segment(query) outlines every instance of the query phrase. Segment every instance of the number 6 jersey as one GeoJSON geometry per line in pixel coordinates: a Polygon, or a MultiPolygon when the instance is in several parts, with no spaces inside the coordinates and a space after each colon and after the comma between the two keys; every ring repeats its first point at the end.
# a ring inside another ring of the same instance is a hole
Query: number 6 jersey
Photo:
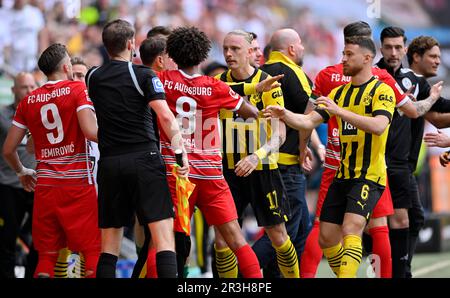
{"type": "Polygon", "coordinates": [[[63,80],[65,81],[51,81],[27,95],[19,104],[12,124],[23,129],[28,129],[33,138],[37,163],[37,185],[76,185],[93,184],[92,174],[89,168],[89,160],[86,139],[78,123],[77,112],[87,108],[94,110],[92,103],[88,97],[85,85],[81,82],[63,80]]]}

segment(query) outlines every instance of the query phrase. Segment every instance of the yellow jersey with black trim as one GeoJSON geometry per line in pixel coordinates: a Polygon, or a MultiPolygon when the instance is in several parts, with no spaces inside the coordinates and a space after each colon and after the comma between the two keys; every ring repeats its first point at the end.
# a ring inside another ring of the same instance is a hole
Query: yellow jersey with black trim
{"type": "MultiPolygon", "coordinates": [[[[236,165],[240,160],[253,153],[270,140],[272,132],[269,120],[263,117],[261,111],[257,119],[244,119],[235,112],[223,109],[219,112],[222,125],[222,133],[223,165],[225,169],[234,169],[236,165]]],[[[248,101],[260,111],[269,105],[277,105],[284,106],[283,91],[279,87],[267,92],[256,93],[248,96],[248,101]]],[[[270,76],[259,69],[255,69],[254,73],[247,79],[243,81],[233,78],[230,70],[216,76],[217,79],[229,83],[238,83],[242,82],[249,83],[258,83],[270,76]]],[[[278,154],[272,153],[265,158],[260,160],[255,170],[266,170],[277,169],[278,154]]]]}
{"type": "MultiPolygon", "coordinates": [[[[337,116],[341,150],[341,158],[340,165],[335,177],[342,179],[366,179],[384,186],[386,185],[386,172],[385,151],[387,139],[389,131],[389,125],[380,136],[362,131],[337,116]]],[[[369,81],[357,87],[351,83],[338,87],[332,90],[328,97],[336,102],[339,106],[357,114],[368,117],[374,117],[378,115],[382,115],[387,117],[391,122],[395,106],[395,94],[391,87],[373,77],[369,81]]],[[[330,114],[324,110],[315,109],[325,120],[329,120],[330,114]]]]}
{"type": "MultiPolygon", "coordinates": [[[[284,77],[279,80],[283,94],[285,104],[285,108],[295,113],[304,114],[310,97],[312,92],[312,86],[313,84],[301,67],[288,57],[281,52],[277,51],[272,51],[269,56],[268,60],[260,69],[272,76],[284,74],[284,77]]],[[[279,160],[278,163],[284,165],[299,165],[299,133],[298,131],[287,126],[286,129],[286,140],[280,148],[279,160]]]]}

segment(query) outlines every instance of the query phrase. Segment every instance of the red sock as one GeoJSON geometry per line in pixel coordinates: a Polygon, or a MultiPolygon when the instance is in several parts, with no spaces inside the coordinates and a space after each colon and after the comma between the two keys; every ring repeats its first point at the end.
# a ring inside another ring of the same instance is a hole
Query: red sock
{"type": "Polygon", "coordinates": [[[38,256],[38,263],[34,274],[34,278],[37,278],[39,274],[45,274],[49,276],[47,277],[53,278],[54,276],[54,268],[57,261],[58,255],[58,253],[39,253],[38,256]]]}
{"type": "Polygon", "coordinates": [[[300,263],[300,272],[301,278],[315,278],[318,266],[322,258],[323,253],[319,245],[319,222],[315,221],[312,229],[306,241],[304,252],[302,253],[300,263]]]}
{"type": "Polygon", "coordinates": [[[156,258],[156,248],[153,248],[153,247],[149,249],[147,260],[147,273],[146,277],[149,278],[156,278],[158,277],[157,273],[156,258]]]}
{"type": "Polygon", "coordinates": [[[392,278],[392,268],[391,247],[389,237],[389,230],[387,226],[381,226],[379,227],[375,227],[369,230],[373,242],[373,246],[372,253],[379,256],[381,264],[380,277],[383,278],[392,278]]]}
{"type": "Polygon", "coordinates": [[[243,277],[246,278],[262,278],[262,274],[260,268],[258,260],[252,248],[247,244],[234,251],[238,261],[238,265],[243,277]]]}
{"type": "Polygon", "coordinates": [[[100,255],[100,251],[89,251],[87,252],[83,252],[85,262],[85,266],[86,278],[96,278],[96,270],[100,255]],[[89,274],[88,275],[89,272],[93,272],[89,274]]]}

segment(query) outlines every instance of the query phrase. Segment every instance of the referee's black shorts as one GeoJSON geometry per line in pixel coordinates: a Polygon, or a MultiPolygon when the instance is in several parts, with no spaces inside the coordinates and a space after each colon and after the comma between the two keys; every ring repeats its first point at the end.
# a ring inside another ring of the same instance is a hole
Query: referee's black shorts
{"type": "Polygon", "coordinates": [[[245,208],[250,204],[255,214],[258,226],[266,227],[275,225],[286,222],[289,218],[290,214],[289,204],[280,173],[278,169],[272,170],[256,170],[246,177],[237,177],[234,170],[224,169],[223,173],[232,193],[239,219],[242,219],[245,208]]]}
{"type": "Polygon", "coordinates": [[[401,168],[399,167],[391,167],[387,169],[389,185],[390,190],[394,209],[408,209],[412,207],[412,198],[410,193],[411,187],[411,172],[408,167],[401,168]]]}
{"type": "Polygon", "coordinates": [[[149,223],[169,218],[174,216],[173,205],[166,177],[166,171],[164,162],[157,147],[153,146],[148,150],[116,155],[109,155],[105,157],[100,156],[97,180],[98,184],[99,224],[99,228],[118,228],[132,225],[135,213],[136,214],[140,224],[145,225],[149,223]]]}

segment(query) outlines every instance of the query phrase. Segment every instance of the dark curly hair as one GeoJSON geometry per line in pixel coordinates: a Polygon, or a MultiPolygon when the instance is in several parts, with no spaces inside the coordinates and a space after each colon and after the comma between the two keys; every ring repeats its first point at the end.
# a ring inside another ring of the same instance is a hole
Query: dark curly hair
{"type": "Polygon", "coordinates": [[[166,50],[168,54],[180,68],[194,67],[207,59],[211,46],[211,42],[206,35],[206,34],[195,27],[178,27],[168,37],[166,50]]]}

